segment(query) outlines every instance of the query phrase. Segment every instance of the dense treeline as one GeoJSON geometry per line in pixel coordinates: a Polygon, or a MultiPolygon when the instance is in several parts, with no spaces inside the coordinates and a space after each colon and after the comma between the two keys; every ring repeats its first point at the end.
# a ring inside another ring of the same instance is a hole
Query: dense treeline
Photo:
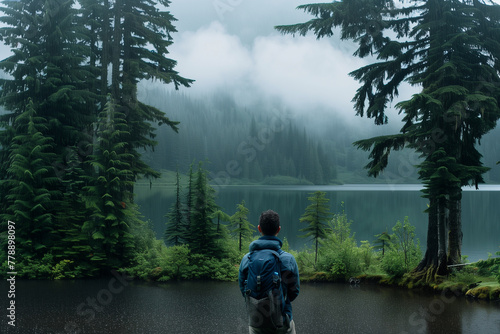
{"type": "Polygon", "coordinates": [[[237,266],[255,231],[247,220],[248,210],[244,205],[244,201],[238,205],[233,216],[228,214],[216,204],[214,188],[210,185],[207,171],[200,162],[198,168],[194,171],[192,164],[185,181],[181,182],[180,173],[176,173],[176,200],[165,216],[167,220],[164,236],[165,243],[157,239],[150,233],[146,237],[151,245],[138,254],[139,261],[136,265],[126,268],[128,274],[146,279],[156,279],[160,280],[204,278],[211,279],[234,280],[237,276],[237,266]]]}
{"type": "MultiPolygon", "coordinates": [[[[188,174],[181,179],[178,172],[176,179],[176,201],[166,214],[167,222],[164,236],[168,246],[150,234],[143,237],[152,245],[139,255],[140,260],[137,265],[126,269],[127,274],[144,279],[164,281],[186,279],[199,279],[236,280],[238,273],[238,265],[250,242],[255,239],[256,228],[247,221],[249,211],[245,206],[244,200],[238,205],[231,216],[216,204],[213,189],[206,179],[207,172],[200,164],[195,172],[191,167],[188,174]]],[[[293,254],[297,260],[302,280],[349,282],[356,285],[360,277],[370,277],[374,279],[381,279],[386,283],[407,284],[408,274],[421,258],[421,251],[419,242],[415,235],[415,227],[411,225],[409,218],[405,217],[403,222],[397,221],[392,229],[392,233],[385,232],[375,236],[372,244],[367,239],[358,243],[350,228],[354,222],[348,218],[344,210],[331,214],[325,192],[315,191],[308,199],[310,203],[300,221],[305,227],[301,230],[303,237],[313,239],[316,243],[309,249],[305,249],[299,252],[289,248],[286,238],[283,239],[283,249],[293,254]]],[[[470,285],[483,278],[500,280],[499,269],[500,262],[498,258],[490,258],[486,261],[477,262],[473,268],[452,272],[448,278],[448,286],[454,285],[457,291],[465,293],[470,285]]],[[[498,297],[498,288],[491,288],[491,300],[498,297]]]]}
{"type": "Polygon", "coordinates": [[[290,112],[265,103],[242,106],[236,103],[233,98],[226,94],[221,94],[203,99],[189,97],[184,94],[173,92],[165,94],[163,89],[146,91],[146,100],[150,103],[169,110],[169,114],[179,122],[179,134],[159,128],[157,140],[159,144],[155,151],[147,154],[150,164],[159,170],[163,169],[174,170],[178,167],[185,174],[193,161],[209,160],[210,164],[206,166],[212,177],[220,182],[225,182],[235,179],[254,182],[261,182],[267,178],[275,176],[287,176],[318,184],[332,183],[337,177],[335,166],[335,152],[326,150],[319,140],[311,138],[304,126],[300,126],[290,112]]]}
{"type": "MultiPolygon", "coordinates": [[[[9,220],[15,224],[16,268],[20,276],[39,277],[74,277],[104,273],[111,269],[133,264],[141,242],[139,235],[144,226],[133,200],[133,186],[139,176],[156,177],[160,174],[142,160],[140,150],[154,148],[155,125],[166,124],[170,131],[177,131],[177,123],[169,119],[164,112],[141,101],[136,94],[139,81],[153,79],[176,86],[189,86],[192,81],[181,77],[174,69],[176,62],[166,57],[175,29],[172,23],[176,19],[166,10],[170,1],[113,0],[43,1],[20,0],[3,2],[0,8],[1,16],[0,40],[12,50],[12,54],[0,62],[0,68],[5,74],[0,81],[0,104],[6,111],[0,117],[0,199],[2,249],[6,249],[6,227],[9,220]]],[[[4,266],[8,263],[3,251],[0,260],[4,266]]]]}
{"type": "MultiPolygon", "coordinates": [[[[351,144],[362,136],[377,135],[385,132],[372,127],[358,126],[345,120],[338,111],[314,110],[321,114],[328,115],[311,117],[309,113],[286,109],[277,103],[245,103],[238,101],[227,92],[202,97],[178,91],[168,91],[150,86],[139,91],[146,102],[168,112],[171,118],[179,121],[179,132],[175,133],[163,127],[158,129],[157,145],[154,151],[144,153],[144,159],[157,170],[165,169],[174,171],[178,168],[183,173],[187,173],[192,161],[211,161],[205,166],[216,183],[239,180],[253,182],[270,181],[268,177],[280,175],[293,177],[317,184],[334,183],[420,183],[417,166],[421,161],[418,154],[408,149],[392,153],[393,157],[383,173],[376,179],[368,176],[363,166],[368,163],[368,154],[357,149],[351,144]],[[264,140],[259,140],[259,132],[264,140]]],[[[500,137],[500,129],[495,129],[483,138],[479,150],[483,155],[484,165],[493,168],[484,175],[486,183],[500,183],[500,168],[495,168],[500,152],[496,143],[500,137]]]]}

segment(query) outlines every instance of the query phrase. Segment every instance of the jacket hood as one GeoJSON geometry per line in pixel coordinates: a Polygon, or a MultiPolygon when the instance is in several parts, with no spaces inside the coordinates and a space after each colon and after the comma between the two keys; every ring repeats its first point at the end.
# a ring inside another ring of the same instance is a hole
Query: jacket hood
{"type": "Polygon", "coordinates": [[[253,251],[264,249],[269,249],[277,251],[281,249],[282,243],[282,242],[278,237],[272,236],[263,236],[259,238],[259,239],[252,242],[249,247],[250,252],[253,251]]]}

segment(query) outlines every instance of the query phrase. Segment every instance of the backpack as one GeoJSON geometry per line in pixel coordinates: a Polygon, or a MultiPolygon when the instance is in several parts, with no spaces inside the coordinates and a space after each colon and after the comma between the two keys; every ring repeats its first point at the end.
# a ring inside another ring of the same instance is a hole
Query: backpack
{"type": "Polygon", "coordinates": [[[256,328],[271,328],[276,329],[284,326],[283,318],[285,299],[283,291],[281,276],[281,260],[278,252],[268,249],[253,251],[248,255],[248,272],[245,289],[245,299],[249,321],[249,325],[256,328]]]}

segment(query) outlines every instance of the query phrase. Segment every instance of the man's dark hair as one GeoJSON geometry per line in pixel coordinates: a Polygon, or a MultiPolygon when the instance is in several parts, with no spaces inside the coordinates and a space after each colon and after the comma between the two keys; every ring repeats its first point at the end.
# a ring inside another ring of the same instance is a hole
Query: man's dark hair
{"type": "Polygon", "coordinates": [[[275,211],[271,210],[268,210],[261,213],[259,221],[259,224],[264,235],[273,236],[277,233],[280,226],[280,223],[279,216],[275,211]]]}

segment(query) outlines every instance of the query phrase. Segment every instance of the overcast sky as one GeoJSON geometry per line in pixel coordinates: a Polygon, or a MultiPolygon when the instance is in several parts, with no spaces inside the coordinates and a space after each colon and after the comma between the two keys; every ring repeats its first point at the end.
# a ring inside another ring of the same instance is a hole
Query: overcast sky
{"type": "Polygon", "coordinates": [[[190,94],[207,93],[223,90],[233,92],[242,102],[257,98],[281,98],[285,105],[297,111],[308,112],[312,109],[327,108],[349,116],[353,115],[351,99],[354,95],[358,84],[348,76],[349,72],[363,65],[363,61],[352,56],[353,49],[349,42],[340,42],[335,38],[316,40],[314,36],[303,37],[283,36],[275,31],[274,25],[300,23],[312,18],[295,8],[306,1],[299,0],[173,0],[169,10],[178,20],[176,25],[179,32],[175,34],[170,56],[179,62],[177,68],[181,75],[197,80],[192,88],[187,89],[190,94]]]}
{"type": "MultiPolygon", "coordinates": [[[[175,24],[178,31],[174,36],[174,43],[170,48],[170,57],[178,61],[177,69],[182,76],[196,80],[191,88],[181,88],[188,94],[211,93],[221,91],[229,91],[243,104],[254,99],[261,100],[265,98],[280,99],[284,105],[297,111],[307,113],[317,109],[325,109],[337,115],[344,115],[353,121],[364,123],[355,117],[351,100],[360,84],[349,77],[348,73],[366,64],[368,60],[362,60],[352,55],[354,48],[350,42],[339,40],[337,36],[331,38],[316,40],[312,34],[306,37],[281,36],[274,30],[274,26],[305,22],[313,17],[296,9],[298,5],[315,2],[304,0],[171,0],[170,11],[178,20],[175,24]]],[[[405,86],[401,91],[400,101],[409,98],[414,91],[405,86]]],[[[0,55],[2,59],[10,54],[7,48],[0,48],[0,55]]]]}
{"type": "MultiPolygon", "coordinates": [[[[323,110],[323,115],[334,117],[342,116],[346,119],[357,124],[373,124],[372,120],[356,117],[351,100],[360,84],[347,74],[366,64],[368,60],[362,60],[351,55],[355,49],[350,41],[340,41],[337,36],[318,40],[311,34],[305,37],[279,34],[273,26],[305,22],[313,17],[295,8],[299,5],[314,2],[302,0],[172,0],[170,11],[178,20],[175,24],[178,31],[174,36],[174,43],[170,48],[170,57],[178,61],[177,69],[182,76],[197,80],[192,87],[181,90],[192,95],[222,91],[230,91],[240,103],[247,103],[254,99],[280,99],[284,107],[298,113],[309,114],[313,111],[323,110]]],[[[405,99],[411,96],[412,90],[402,88],[401,98],[405,99]]],[[[395,121],[400,118],[393,112],[389,114],[390,121],[395,121]]]]}
{"type": "MultiPolygon", "coordinates": [[[[191,89],[182,89],[192,94],[224,90],[233,92],[242,102],[249,98],[281,98],[286,106],[306,113],[316,108],[327,109],[337,115],[343,115],[357,122],[366,123],[354,115],[352,99],[359,84],[350,77],[348,73],[366,64],[368,60],[362,60],[352,55],[354,48],[349,41],[340,41],[337,36],[331,38],[316,40],[312,34],[306,37],[281,36],[274,30],[274,26],[305,22],[313,17],[295,8],[300,4],[328,1],[286,0],[172,0],[170,11],[178,20],[176,26],[179,32],[174,35],[174,43],[170,49],[172,58],[178,61],[177,68],[181,75],[197,80],[191,89]]],[[[399,100],[407,100],[416,90],[405,85],[400,91],[399,100]]],[[[400,118],[393,112],[388,116],[394,120],[400,118]]]]}

